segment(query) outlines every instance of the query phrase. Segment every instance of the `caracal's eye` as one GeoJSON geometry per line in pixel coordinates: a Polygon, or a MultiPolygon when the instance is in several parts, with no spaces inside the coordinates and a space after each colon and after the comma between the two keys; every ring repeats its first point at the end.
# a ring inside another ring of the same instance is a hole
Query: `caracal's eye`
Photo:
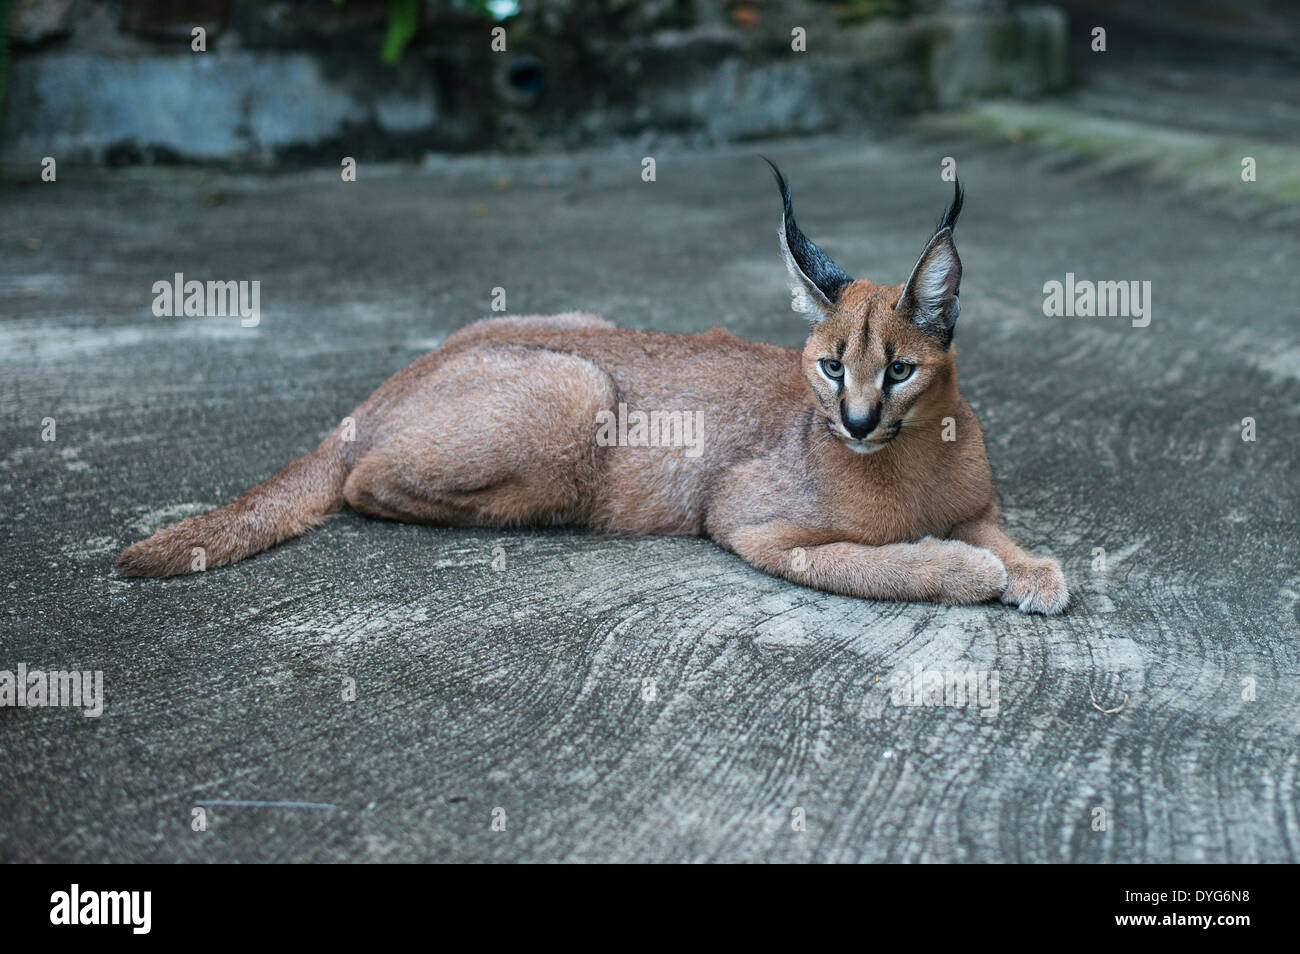
{"type": "Polygon", "coordinates": [[[843,377],[844,373],[844,367],[842,363],[836,359],[824,358],[820,363],[822,371],[830,378],[835,379],[839,379],[843,377]]]}
{"type": "Polygon", "coordinates": [[[887,371],[887,375],[890,381],[897,383],[907,380],[913,374],[916,366],[902,362],[894,362],[889,367],[887,371]]]}

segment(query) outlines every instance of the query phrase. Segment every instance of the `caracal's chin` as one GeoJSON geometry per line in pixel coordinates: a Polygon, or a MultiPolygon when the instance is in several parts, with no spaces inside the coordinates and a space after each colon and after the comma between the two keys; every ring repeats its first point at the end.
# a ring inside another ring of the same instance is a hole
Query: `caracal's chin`
{"type": "Polygon", "coordinates": [[[863,454],[871,454],[879,451],[888,445],[889,441],[879,442],[874,442],[863,440],[850,440],[843,440],[845,446],[856,453],[863,454]]]}

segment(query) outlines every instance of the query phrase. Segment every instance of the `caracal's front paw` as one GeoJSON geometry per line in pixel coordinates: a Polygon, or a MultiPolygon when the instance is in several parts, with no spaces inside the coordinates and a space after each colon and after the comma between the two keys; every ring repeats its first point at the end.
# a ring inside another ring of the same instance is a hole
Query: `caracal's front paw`
{"type": "Polygon", "coordinates": [[[1004,591],[1007,581],[1007,572],[1001,560],[991,551],[959,541],[928,538],[918,544],[931,557],[939,574],[938,601],[951,604],[978,604],[994,599],[1004,591]]]}
{"type": "Polygon", "coordinates": [[[1030,558],[1032,559],[1007,565],[1007,582],[1001,596],[1002,602],[1016,606],[1021,612],[1036,612],[1051,615],[1063,612],[1069,601],[1069,595],[1064,575],[1058,562],[1049,558],[1030,558]]]}

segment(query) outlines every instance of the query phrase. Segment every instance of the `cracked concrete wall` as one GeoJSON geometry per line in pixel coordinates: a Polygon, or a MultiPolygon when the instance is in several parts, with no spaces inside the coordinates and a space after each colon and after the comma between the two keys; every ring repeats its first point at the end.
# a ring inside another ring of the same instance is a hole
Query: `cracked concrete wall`
{"type": "Polygon", "coordinates": [[[485,147],[525,150],[544,144],[574,148],[617,137],[664,133],[709,142],[843,129],[888,117],[986,96],[1027,96],[1058,88],[1065,82],[1065,17],[1050,6],[1006,10],[991,2],[938,7],[909,17],[842,23],[823,5],[783,3],[735,22],[649,20],[630,34],[615,33],[556,16],[506,20],[507,51],[490,50],[491,20],[456,17],[431,21],[397,66],[382,66],[377,53],[379,22],[362,8],[337,24],[311,27],[288,17],[294,4],[224,4],[231,10],[195,12],[209,23],[206,52],[192,52],[184,12],[128,17],[134,7],[90,0],[36,0],[46,19],[17,30],[0,139],[0,163],[25,168],[48,154],[63,160],[116,164],[163,161],[226,161],[268,164],[295,153],[395,158],[425,151],[485,147]],[[807,49],[793,50],[795,29],[803,30],[807,49]]]}

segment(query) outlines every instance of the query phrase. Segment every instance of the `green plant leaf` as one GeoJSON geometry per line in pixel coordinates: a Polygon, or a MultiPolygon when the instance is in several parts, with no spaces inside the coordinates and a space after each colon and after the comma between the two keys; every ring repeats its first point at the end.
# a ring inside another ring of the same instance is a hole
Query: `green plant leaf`
{"type": "Polygon", "coordinates": [[[419,27],[421,5],[420,0],[388,0],[388,14],[387,31],[381,50],[381,59],[385,64],[392,65],[397,63],[419,27]]]}

